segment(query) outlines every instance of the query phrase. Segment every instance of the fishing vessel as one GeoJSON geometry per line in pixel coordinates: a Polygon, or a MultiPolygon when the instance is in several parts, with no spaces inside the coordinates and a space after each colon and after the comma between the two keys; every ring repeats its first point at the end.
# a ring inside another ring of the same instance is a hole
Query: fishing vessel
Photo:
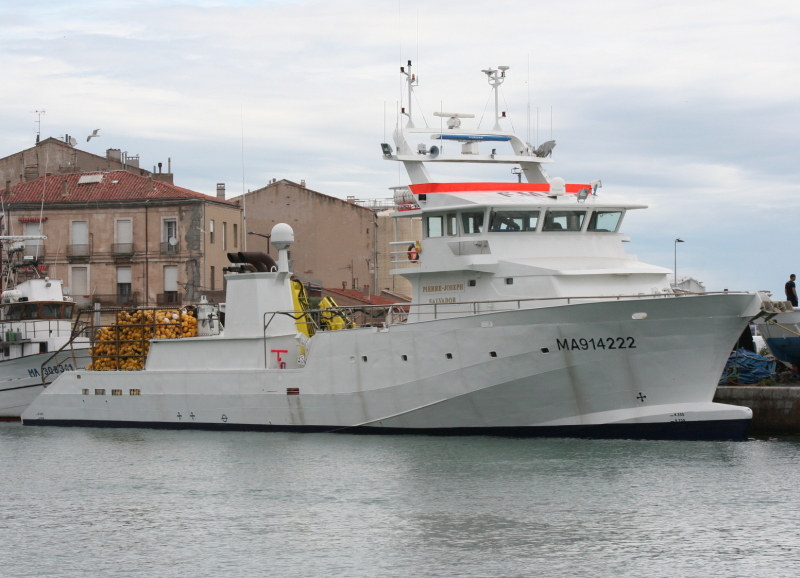
{"type": "Polygon", "coordinates": [[[416,127],[410,111],[417,80],[408,65],[400,70],[406,79],[408,100],[394,133],[394,145],[381,143],[384,159],[404,164],[411,183],[395,189],[396,219],[422,219],[423,236],[394,240],[395,273],[405,276],[413,285],[413,304],[359,309],[366,322],[357,323],[354,311],[343,307],[313,310],[302,307],[293,290],[288,254],[295,237],[289,224],[274,226],[270,241],[278,251],[278,262],[262,254],[229,254],[224,332],[190,339],[152,339],[143,371],[77,371],[60,375],[23,414],[24,425],[138,427],[390,434],[402,433],[668,439],[744,439],[752,414],[748,408],[712,403],[715,387],[733,345],[750,320],[762,313],[757,295],[746,293],[675,294],[669,287],[670,270],[642,263],[623,249],[628,238],[619,229],[628,212],[645,208],[642,204],[598,194],[601,183],[568,184],[543,169],[552,161],[553,141],[534,146],[506,129],[497,96],[508,67],[484,70],[495,96],[494,126],[490,129],[460,127],[470,114],[439,111],[440,127],[416,127]],[[518,182],[436,182],[426,166],[441,163],[517,167],[518,182]]]}
{"type": "Polygon", "coordinates": [[[30,238],[26,236],[3,236],[0,242],[8,247],[3,265],[2,278],[3,291],[0,300],[0,420],[19,420],[23,410],[43,391],[45,385],[64,372],[87,367],[85,359],[74,355],[74,351],[88,348],[88,339],[73,334],[73,318],[74,302],[63,294],[61,280],[38,276],[37,259],[23,255],[25,248],[22,243],[30,238]],[[18,274],[29,271],[34,277],[18,283],[18,274]]]}
{"type": "Polygon", "coordinates": [[[797,370],[800,366],[800,309],[795,309],[789,301],[772,301],[769,292],[760,292],[760,296],[765,304],[761,307],[766,311],[765,315],[755,320],[755,327],[764,339],[766,345],[774,357],[792,366],[797,370]]]}

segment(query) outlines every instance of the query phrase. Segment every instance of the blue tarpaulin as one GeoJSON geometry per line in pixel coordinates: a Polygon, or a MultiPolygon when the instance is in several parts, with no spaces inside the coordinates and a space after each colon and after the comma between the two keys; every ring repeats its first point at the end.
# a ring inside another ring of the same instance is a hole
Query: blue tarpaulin
{"type": "Polygon", "coordinates": [[[732,352],[726,364],[719,385],[734,384],[754,384],[775,375],[776,370],[776,362],[774,359],[761,356],[741,347],[740,349],[732,352]]]}

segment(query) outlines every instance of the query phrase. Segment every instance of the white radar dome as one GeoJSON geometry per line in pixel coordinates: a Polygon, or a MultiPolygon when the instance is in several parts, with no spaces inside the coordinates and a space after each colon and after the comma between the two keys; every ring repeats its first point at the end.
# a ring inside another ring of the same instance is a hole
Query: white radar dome
{"type": "Polygon", "coordinates": [[[278,223],[272,228],[270,240],[272,245],[279,250],[288,249],[294,242],[294,233],[292,227],[285,223],[278,223]]]}
{"type": "Polygon", "coordinates": [[[556,195],[565,195],[565,182],[563,178],[559,177],[554,177],[550,182],[550,188],[551,194],[556,195]]]}

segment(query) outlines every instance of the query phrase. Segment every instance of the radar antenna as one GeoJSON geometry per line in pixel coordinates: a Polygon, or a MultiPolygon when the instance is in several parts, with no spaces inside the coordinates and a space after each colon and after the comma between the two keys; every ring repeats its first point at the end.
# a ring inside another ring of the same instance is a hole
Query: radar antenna
{"type": "Polygon", "coordinates": [[[495,124],[492,130],[495,131],[501,131],[502,129],[499,122],[501,117],[499,109],[499,88],[505,79],[505,73],[511,67],[507,66],[499,66],[496,70],[491,68],[482,70],[483,73],[487,75],[488,81],[494,92],[495,104],[495,124]]]}

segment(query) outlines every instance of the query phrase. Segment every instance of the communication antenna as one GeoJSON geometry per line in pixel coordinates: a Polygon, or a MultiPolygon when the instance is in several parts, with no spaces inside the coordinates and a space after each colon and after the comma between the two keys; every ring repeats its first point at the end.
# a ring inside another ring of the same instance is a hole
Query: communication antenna
{"type": "Polygon", "coordinates": [[[36,143],[40,143],[41,123],[41,116],[47,112],[43,109],[39,110],[32,111],[32,113],[37,115],[37,120],[34,122],[37,124],[36,133],[36,143]]]}

